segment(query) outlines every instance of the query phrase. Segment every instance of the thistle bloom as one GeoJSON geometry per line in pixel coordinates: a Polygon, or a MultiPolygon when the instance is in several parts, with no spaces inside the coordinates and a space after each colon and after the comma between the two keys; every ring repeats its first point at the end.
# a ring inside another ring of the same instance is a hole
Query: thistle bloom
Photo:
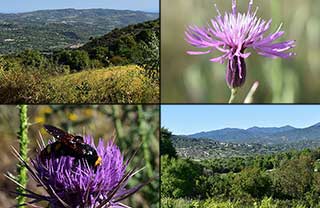
{"type": "Polygon", "coordinates": [[[210,59],[211,62],[217,62],[224,63],[224,61],[228,61],[226,74],[226,81],[230,89],[240,87],[244,84],[246,76],[246,66],[245,59],[249,57],[252,53],[244,51],[248,48],[252,48],[260,55],[271,58],[287,58],[294,55],[294,53],[286,53],[285,51],[291,48],[295,47],[293,40],[277,43],[273,43],[284,34],[284,31],[280,31],[281,24],[275,33],[268,35],[264,35],[270,27],[272,20],[266,21],[256,17],[257,8],[253,14],[251,10],[253,4],[253,0],[250,0],[247,13],[237,13],[236,0],[232,0],[232,13],[225,13],[223,17],[217,7],[216,8],[218,15],[215,19],[211,19],[211,23],[204,27],[190,26],[187,29],[185,33],[185,40],[190,44],[198,48],[207,48],[207,51],[186,51],[190,55],[195,55],[208,54],[216,50],[220,51],[224,54],[219,57],[210,59]]]}
{"type": "MultiPolygon", "coordinates": [[[[31,175],[39,185],[43,187],[48,193],[46,196],[35,193],[30,190],[26,190],[28,194],[23,194],[32,200],[27,204],[33,204],[42,201],[48,201],[51,207],[58,208],[62,207],[81,208],[83,207],[88,208],[112,208],[129,207],[119,202],[140,189],[145,183],[130,189],[125,188],[129,179],[136,173],[136,170],[126,171],[128,164],[132,158],[125,162],[122,154],[117,146],[111,141],[105,144],[101,138],[96,148],[92,137],[86,136],[83,141],[95,148],[98,154],[102,159],[102,164],[95,169],[89,166],[85,161],[81,162],[77,161],[74,157],[68,156],[61,156],[57,157],[54,152],[47,158],[43,161],[39,154],[35,159],[31,160],[31,165],[24,163],[27,167],[31,175]]],[[[22,159],[17,155],[20,160],[22,159]]]]}

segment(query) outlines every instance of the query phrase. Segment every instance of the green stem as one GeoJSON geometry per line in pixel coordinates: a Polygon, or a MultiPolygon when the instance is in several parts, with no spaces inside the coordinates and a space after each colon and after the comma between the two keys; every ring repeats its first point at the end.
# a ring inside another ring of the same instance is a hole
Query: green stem
{"type": "Polygon", "coordinates": [[[139,133],[142,139],[142,145],[144,156],[144,158],[146,162],[146,169],[148,177],[150,177],[151,178],[153,174],[152,167],[151,162],[150,164],[151,158],[149,143],[148,137],[150,126],[149,127],[145,119],[143,109],[141,105],[138,105],[138,115],[139,129],[139,133]]]}
{"type": "Polygon", "coordinates": [[[234,100],[238,90],[237,88],[232,88],[231,91],[230,99],[229,100],[229,104],[233,103],[234,100]]]}
{"type": "Polygon", "coordinates": [[[124,133],[122,124],[121,119],[121,111],[120,107],[122,106],[116,105],[112,105],[112,115],[118,139],[122,139],[124,137],[124,133]]]}
{"type": "MultiPolygon", "coordinates": [[[[27,157],[28,151],[28,144],[29,142],[27,133],[28,129],[28,125],[27,120],[28,120],[27,115],[27,105],[19,105],[20,128],[20,129],[18,133],[18,136],[20,148],[20,155],[22,159],[26,162],[28,162],[28,155],[27,157]]],[[[18,176],[17,181],[22,187],[17,187],[17,192],[25,194],[24,188],[26,188],[27,184],[28,177],[27,174],[27,169],[23,164],[19,163],[17,169],[18,176]]],[[[20,195],[16,197],[17,201],[17,205],[19,206],[25,203],[25,197],[21,195],[20,195]]]]}

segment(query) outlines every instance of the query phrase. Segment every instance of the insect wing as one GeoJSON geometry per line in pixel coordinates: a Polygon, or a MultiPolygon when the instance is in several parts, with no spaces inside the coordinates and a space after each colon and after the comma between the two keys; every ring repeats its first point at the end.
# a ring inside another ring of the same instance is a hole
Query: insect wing
{"type": "Polygon", "coordinates": [[[72,143],[72,141],[74,137],[74,136],[60,129],[50,125],[44,125],[44,127],[48,133],[58,140],[65,144],[66,144],[70,142],[72,143]]]}

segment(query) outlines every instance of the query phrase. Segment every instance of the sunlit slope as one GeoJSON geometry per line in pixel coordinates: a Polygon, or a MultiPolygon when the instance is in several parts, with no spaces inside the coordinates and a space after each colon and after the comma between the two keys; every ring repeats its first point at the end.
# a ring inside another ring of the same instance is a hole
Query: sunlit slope
{"type": "Polygon", "coordinates": [[[47,103],[159,103],[159,83],[153,79],[149,78],[145,70],[135,65],[121,66],[97,69],[92,69],[72,74],[55,76],[53,77],[41,71],[35,72],[26,72],[22,70],[11,71],[5,72],[0,70],[0,99],[1,103],[34,103],[38,104],[47,103]]]}
{"type": "Polygon", "coordinates": [[[84,103],[90,103],[94,102],[105,103],[121,103],[125,102],[128,103],[153,102],[157,102],[159,90],[145,74],[143,69],[135,65],[130,65],[126,66],[121,66],[85,71],[68,75],[60,76],[52,78],[48,81],[48,87],[53,89],[55,97],[52,97],[52,102],[64,102],[64,97],[67,103],[75,103],[79,102],[84,103]]]}

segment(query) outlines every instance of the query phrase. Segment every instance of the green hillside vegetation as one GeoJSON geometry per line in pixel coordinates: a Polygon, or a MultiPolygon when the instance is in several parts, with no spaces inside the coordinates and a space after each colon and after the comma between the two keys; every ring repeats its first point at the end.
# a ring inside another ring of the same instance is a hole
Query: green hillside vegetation
{"type": "Polygon", "coordinates": [[[101,37],[92,39],[91,41],[84,45],[81,49],[87,51],[91,59],[94,59],[106,64],[109,62],[113,64],[122,64],[133,63],[140,64],[149,63],[149,68],[154,69],[159,68],[159,64],[160,60],[158,55],[159,47],[156,42],[160,39],[160,19],[155,20],[133,25],[120,29],[116,29],[109,33],[101,37]],[[155,53],[151,51],[157,51],[156,55],[155,53]]]}
{"type": "Polygon", "coordinates": [[[94,44],[99,39],[93,39],[84,48],[76,49],[66,49],[56,50],[49,53],[45,53],[37,50],[26,50],[20,53],[7,55],[0,57],[1,80],[0,89],[1,94],[0,103],[15,103],[19,102],[34,103],[103,103],[143,102],[150,103],[158,102],[159,98],[159,40],[160,36],[159,31],[159,20],[151,21],[114,30],[107,35],[100,38],[99,40],[106,40],[105,44],[94,44]]]}
{"type": "MultiPolygon", "coordinates": [[[[265,155],[255,155],[244,157],[221,158],[204,160],[194,160],[186,158],[168,156],[167,152],[161,151],[161,205],[165,208],[173,207],[178,208],[253,208],[275,208],[290,207],[297,208],[320,207],[320,149],[306,149],[298,151],[296,150],[265,155]]],[[[167,146],[170,142],[167,141],[168,131],[163,134],[167,136],[161,138],[167,146]]]]}
{"type": "Polygon", "coordinates": [[[1,72],[2,81],[0,83],[0,100],[4,103],[19,103],[23,102],[30,103],[94,103],[98,102],[103,103],[133,103],[158,102],[159,93],[159,87],[145,74],[145,70],[135,65],[130,65],[126,66],[121,66],[90,70],[65,75],[51,76],[37,72],[31,73],[25,73],[22,71],[1,72]]]}

